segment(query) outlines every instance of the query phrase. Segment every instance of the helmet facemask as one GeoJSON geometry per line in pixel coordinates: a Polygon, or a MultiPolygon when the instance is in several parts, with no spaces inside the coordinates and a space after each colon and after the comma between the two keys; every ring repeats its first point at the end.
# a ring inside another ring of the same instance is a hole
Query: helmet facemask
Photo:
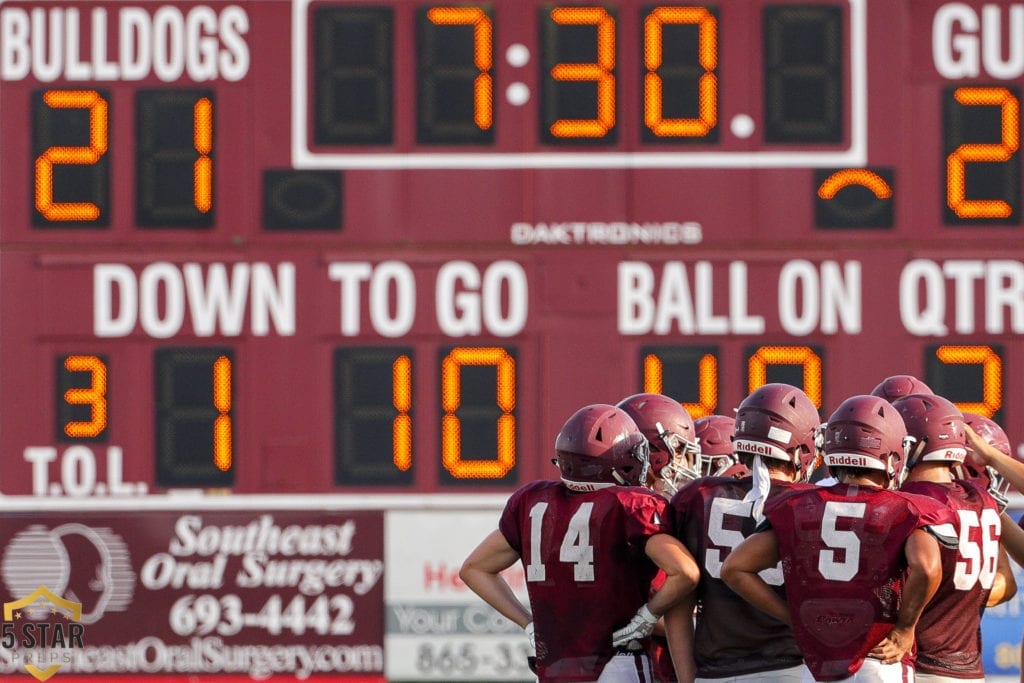
{"type": "Polygon", "coordinates": [[[989,490],[994,491],[1000,494],[1005,498],[1009,493],[1011,487],[1010,483],[1006,480],[991,466],[986,466],[985,471],[990,481],[989,490]]]}
{"type": "MultiPolygon", "coordinates": [[[[630,455],[640,463],[641,469],[638,479],[639,486],[646,482],[650,468],[650,445],[646,439],[640,439],[630,450],[630,455]]],[[[612,475],[620,485],[632,485],[632,483],[620,474],[617,470],[613,470],[612,475]]]]}
{"type": "Polygon", "coordinates": [[[658,439],[661,443],[660,449],[670,454],[668,462],[659,472],[655,473],[661,480],[666,490],[673,495],[685,484],[701,476],[702,470],[702,457],[699,445],[693,442],[688,441],[681,436],[664,428],[661,422],[656,422],[656,427],[658,431],[658,439]]]}
{"type": "Polygon", "coordinates": [[[723,476],[726,471],[738,464],[738,459],[733,455],[711,455],[701,454],[702,467],[701,470],[703,476],[723,476]]]}

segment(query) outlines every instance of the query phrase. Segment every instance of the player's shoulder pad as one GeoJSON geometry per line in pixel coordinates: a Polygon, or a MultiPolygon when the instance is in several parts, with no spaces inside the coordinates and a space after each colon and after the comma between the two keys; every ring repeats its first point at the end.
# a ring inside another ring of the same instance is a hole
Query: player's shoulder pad
{"type": "Polygon", "coordinates": [[[930,524],[923,527],[924,530],[935,538],[944,547],[951,550],[957,550],[959,546],[959,537],[956,529],[953,524],[948,522],[939,524],[930,524]]]}

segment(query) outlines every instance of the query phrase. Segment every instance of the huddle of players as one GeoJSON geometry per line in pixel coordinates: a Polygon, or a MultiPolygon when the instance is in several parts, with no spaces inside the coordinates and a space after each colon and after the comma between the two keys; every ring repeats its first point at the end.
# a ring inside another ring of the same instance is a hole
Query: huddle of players
{"type": "MultiPolygon", "coordinates": [[[[572,415],[556,437],[555,452],[561,480],[528,483],[510,496],[497,528],[465,560],[460,575],[470,589],[525,630],[537,655],[531,664],[542,683],[549,681],[907,681],[948,681],[984,681],[979,620],[985,607],[1011,599],[1017,588],[1000,540],[1003,520],[1019,531],[1003,512],[1007,485],[996,469],[1009,464],[1020,469],[1006,475],[1024,477],[1024,465],[1014,460],[1004,430],[984,416],[965,414],[914,377],[901,375],[884,379],[871,394],[848,398],[823,425],[814,404],[798,387],[768,383],[745,398],[732,417],[716,415],[694,421],[676,400],[657,394],[637,394],[614,405],[590,404],[572,415]],[[520,603],[499,572],[522,561],[530,606],[520,603]]],[[[1024,533],[1009,547],[1013,557],[1024,557],[1024,533]]]]}

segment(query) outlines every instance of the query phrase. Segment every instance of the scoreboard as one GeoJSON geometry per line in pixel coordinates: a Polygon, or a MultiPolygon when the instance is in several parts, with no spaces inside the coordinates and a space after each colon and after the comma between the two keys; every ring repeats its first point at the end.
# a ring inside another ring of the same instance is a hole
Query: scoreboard
{"type": "Polygon", "coordinates": [[[553,436],[576,407],[652,390],[676,397],[695,416],[731,412],[748,392],[770,380],[800,384],[827,416],[836,405],[892,374],[913,373],[963,408],[999,420],[1019,448],[1024,406],[1010,387],[1024,365],[1024,239],[1021,224],[1020,84],[1024,66],[1020,7],[1001,3],[731,0],[684,4],[624,0],[598,3],[497,0],[446,4],[397,0],[106,1],[8,2],[0,3],[0,493],[9,498],[150,498],[182,490],[240,494],[386,494],[417,501],[455,494],[504,495],[527,480],[550,476],[553,436]]]}
{"type": "MultiPolygon", "coordinates": [[[[710,2],[543,0],[0,0],[0,604],[48,618],[70,605],[82,642],[64,657],[0,643],[0,672],[89,677],[245,680],[279,674],[363,683],[391,680],[530,680],[521,630],[486,607],[458,579],[459,562],[490,529],[510,491],[530,480],[555,477],[553,441],[564,420],[580,406],[649,391],[672,395],[695,417],[729,413],[758,385],[778,381],[801,385],[826,418],[840,402],[894,374],[913,373],[962,408],[1001,422],[1018,452],[1024,447],[1024,401],[1013,383],[1024,374],[1024,244],[1020,153],[1024,4],[975,0],[717,0],[710,2]]],[[[1019,604],[986,614],[986,672],[1016,675],[1019,668],[1019,604]]],[[[523,597],[526,577],[514,566],[509,583],[523,597]]]]}

